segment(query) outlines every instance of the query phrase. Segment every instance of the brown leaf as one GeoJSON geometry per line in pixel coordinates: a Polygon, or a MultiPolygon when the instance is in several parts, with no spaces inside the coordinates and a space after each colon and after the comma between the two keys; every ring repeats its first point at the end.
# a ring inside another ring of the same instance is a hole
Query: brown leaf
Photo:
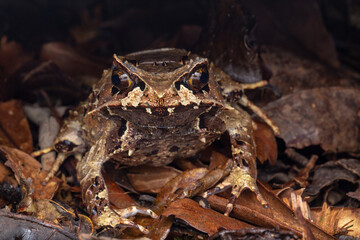
{"type": "Polygon", "coordinates": [[[107,64],[100,62],[96,62],[82,55],[69,45],[59,42],[53,42],[44,44],[41,50],[40,55],[40,59],[46,61],[51,60],[57,64],[60,68],[63,71],[71,76],[82,75],[88,75],[93,76],[100,77],[103,70],[107,68],[107,64]]]}
{"type": "Polygon", "coordinates": [[[278,153],[277,152],[277,145],[274,133],[273,132],[269,126],[264,123],[257,122],[256,125],[257,126],[254,131],[254,138],[256,145],[256,150],[257,156],[260,162],[263,163],[267,160],[273,165],[276,162],[278,153]]]}
{"type": "Polygon", "coordinates": [[[120,187],[106,174],[104,174],[104,179],[106,183],[106,185],[108,189],[108,194],[110,203],[114,205],[118,208],[120,209],[132,206],[133,205],[135,205],[135,201],[120,187]]]}
{"type": "Polygon", "coordinates": [[[306,193],[313,196],[319,193],[324,187],[332,185],[335,181],[344,180],[355,184],[358,180],[360,175],[360,161],[356,159],[341,159],[336,161],[331,161],[317,167],[315,170],[312,183],[308,187],[306,190],[306,193]]]}
{"type": "Polygon", "coordinates": [[[280,129],[280,137],[283,138],[288,147],[302,148],[313,145],[320,145],[325,151],[340,152],[355,152],[360,151],[360,121],[359,109],[360,103],[360,91],[356,89],[348,89],[340,87],[330,87],[328,88],[319,88],[308,90],[304,90],[284,97],[276,101],[270,103],[263,109],[276,124],[280,129]]]}
{"type": "Polygon", "coordinates": [[[183,189],[190,185],[194,183],[198,180],[204,177],[208,172],[209,171],[205,168],[198,168],[194,169],[185,171],[170,181],[165,185],[164,186],[158,194],[156,199],[154,203],[158,208],[161,208],[162,206],[167,204],[174,200],[178,197],[177,190],[183,189]]]}
{"type": "Polygon", "coordinates": [[[225,216],[213,210],[200,207],[199,204],[189,199],[183,199],[172,202],[168,207],[163,213],[164,216],[168,216],[173,215],[177,218],[181,219],[190,225],[198,230],[206,233],[210,235],[214,234],[219,231],[220,228],[229,229],[240,229],[248,227],[251,227],[251,225],[239,221],[225,216]]]}
{"type": "Polygon", "coordinates": [[[128,169],[127,177],[132,185],[136,190],[136,191],[150,193],[158,193],[163,186],[172,179],[182,172],[174,168],[166,166],[162,167],[146,166],[138,166],[136,167],[128,169]]]}
{"type": "Polygon", "coordinates": [[[56,98],[61,98],[63,103],[68,104],[73,104],[78,101],[84,99],[88,94],[84,88],[82,88],[78,79],[75,80],[68,75],[51,60],[41,62],[33,61],[24,65],[13,74],[9,79],[12,84],[9,83],[8,88],[13,91],[16,96],[27,101],[33,102],[37,97],[38,99],[39,91],[45,91],[50,96],[56,98]]]}
{"type": "Polygon", "coordinates": [[[359,82],[357,80],[350,77],[345,77],[340,72],[330,68],[317,61],[302,57],[278,47],[272,46],[262,46],[263,50],[261,56],[265,63],[271,70],[273,74],[269,81],[270,84],[275,86],[279,91],[281,95],[287,95],[302,90],[322,87],[339,86],[351,88],[355,86],[359,86],[359,82]]]}
{"type": "Polygon", "coordinates": [[[346,194],[347,196],[355,199],[359,201],[360,201],[360,192],[358,187],[357,191],[353,192],[349,192],[346,194]]]}
{"type": "Polygon", "coordinates": [[[318,2],[310,0],[295,0],[290,2],[285,0],[273,1],[275,2],[261,1],[241,1],[257,18],[257,25],[254,33],[257,40],[262,44],[273,44],[293,50],[298,50],[302,55],[305,50],[312,53],[320,59],[333,67],[338,67],[339,63],[335,46],[334,41],[323,22],[322,12],[318,2]]]}
{"type": "Polygon", "coordinates": [[[293,233],[289,231],[286,231],[278,229],[256,228],[248,228],[246,229],[226,230],[222,230],[209,238],[209,240],[222,240],[243,239],[251,239],[282,240],[286,239],[289,240],[293,240],[298,239],[300,238],[293,233]]]}
{"type": "Polygon", "coordinates": [[[4,146],[0,146],[0,154],[7,160],[5,165],[11,168],[14,173],[18,183],[26,183],[31,190],[30,192],[34,199],[51,199],[57,190],[60,183],[59,179],[55,177],[50,180],[46,185],[43,185],[43,181],[47,175],[47,172],[41,171],[41,164],[35,159],[29,155],[24,152],[17,149],[4,146]]]}
{"type": "Polygon", "coordinates": [[[202,52],[203,55],[214,61],[215,65],[221,68],[236,81],[250,83],[260,81],[262,80],[262,76],[258,54],[255,49],[247,45],[248,32],[252,30],[246,29],[250,24],[249,18],[239,2],[234,0],[225,0],[221,1],[214,1],[210,6],[208,23],[206,28],[202,33],[200,46],[197,52],[202,52]],[[233,29],[239,29],[236,31],[233,29]]]}
{"type": "Polygon", "coordinates": [[[294,180],[302,187],[306,187],[308,184],[307,179],[308,181],[309,173],[312,169],[313,169],[318,158],[318,156],[317,155],[313,155],[307,163],[305,167],[295,176],[294,180]]]}
{"type": "Polygon", "coordinates": [[[73,240],[77,239],[76,234],[72,231],[68,229],[64,229],[56,225],[51,224],[37,219],[33,217],[19,214],[15,214],[2,209],[0,212],[0,219],[1,239],[21,239],[25,236],[31,236],[27,239],[54,239],[73,240]]]}
{"type": "Polygon", "coordinates": [[[322,208],[311,208],[311,214],[314,222],[331,234],[338,234],[340,233],[360,238],[360,208],[348,208],[332,207],[328,207],[325,203],[322,208]]]}
{"type": "Polygon", "coordinates": [[[10,147],[15,147],[20,149],[27,153],[31,153],[33,149],[33,144],[32,137],[28,122],[25,116],[21,102],[17,100],[10,100],[12,101],[4,102],[0,103],[0,145],[6,145],[10,147]]]}
{"type": "Polygon", "coordinates": [[[221,166],[225,166],[228,161],[229,161],[229,157],[226,156],[218,151],[217,151],[212,148],[213,149],[209,149],[209,151],[208,151],[210,163],[208,168],[211,170],[218,168],[221,166]]]}
{"type": "Polygon", "coordinates": [[[12,186],[16,187],[18,185],[14,177],[13,176],[13,175],[9,169],[10,168],[5,167],[0,161],[0,183],[2,183],[6,181],[10,183],[11,183],[12,186]]]}
{"type": "Polygon", "coordinates": [[[7,37],[3,36],[0,41],[0,65],[1,67],[4,71],[6,76],[8,76],[12,73],[24,63],[28,61],[32,58],[30,54],[25,53],[22,46],[20,44],[13,41],[8,41],[7,37]]]}
{"type": "MultiPolygon", "coordinates": [[[[303,227],[295,216],[295,213],[284,203],[270,191],[261,184],[257,184],[262,195],[268,203],[268,208],[266,208],[260,204],[256,197],[252,192],[248,191],[243,192],[240,198],[238,198],[231,214],[231,216],[258,226],[265,227],[278,227],[294,232],[297,236],[302,236],[303,227]]],[[[227,203],[227,199],[213,195],[208,198],[211,208],[221,212],[225,211],[227,203]]],[[[313,234],[315,235],[316,239],[334,239],[334,238],[316,226],[309,222],[307,222],[313,234]]]]}

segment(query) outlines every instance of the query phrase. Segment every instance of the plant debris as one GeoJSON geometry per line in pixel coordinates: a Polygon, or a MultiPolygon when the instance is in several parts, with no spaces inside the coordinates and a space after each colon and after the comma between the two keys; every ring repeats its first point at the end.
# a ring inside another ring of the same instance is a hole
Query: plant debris
{"type": "Polygon", "coordinates": [[[274,0],[170,1],[48,1],[5,0],[1,3],[0,16],[0,228],[1,239],[168,239],[360,239],[360,46],[360,4],[355,1],[274,0]],[[163,47],[185,49],[205,57],[228,74],[235,82],[231,87],[264,80],[259,88],[240,91],[224,96],[229,99],[247,99],[256,104],[244,109],[252,114],[257,156],[257,182],[259,189],[267,203],[266,207],[261,205],[252,191],[244,190],[236,201],[229,217],[223,215],[231,193],[227,191],[205,198],[200,195],[224,176],[231,157],[229,139],[226,134],[200,153],[188,159],[178,159],[168,166],[145,166],[126,167],[110,161],[102,169],[109,195],[110,207],[115,210],[135,206],[150,208],[160,217],[135,216],[130,219],[147,228],[150,234],[144,235],[135,229],[96,230],[86,210],[76,174],[76,163],[78,156],[68,157],[55,176],[45,183],[45,179],[55,160],[54,141],[62,124],[72,110],[89,95],[92,86],[110,66],[113,53],[123,55],[131,52],[163,47]],[[280,130],[280,135],[260,119],[255,105],[262,109],[280,130]]]}

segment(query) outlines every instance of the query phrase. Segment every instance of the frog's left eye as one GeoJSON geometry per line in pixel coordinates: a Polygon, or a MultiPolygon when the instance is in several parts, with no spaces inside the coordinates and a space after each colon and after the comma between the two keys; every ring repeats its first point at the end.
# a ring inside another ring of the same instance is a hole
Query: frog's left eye
{"type": "Polygon", "coordinates": [[[193,90],[198,91],[205,87],[207,84],[209,80],[209,74],[207,70],[202,68],[201,68],[197,70],[186,80],[187,85],[193,90]]]}
{"type": "Polygon", "coordinates": [[[130,91],[134,87],[135,83],[127,74],[122,72],[118,70],[113,70],[112,76],[111,79],[114,86],[121,92],[126,92],[130,91]]]}

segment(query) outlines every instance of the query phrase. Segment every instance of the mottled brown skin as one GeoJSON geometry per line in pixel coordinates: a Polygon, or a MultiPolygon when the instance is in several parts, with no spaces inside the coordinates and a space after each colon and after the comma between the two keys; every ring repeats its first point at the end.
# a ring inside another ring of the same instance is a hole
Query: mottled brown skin
{"type": "Polygon", "coordinates": [[[114,63],[112,69],[106,70],[86,102],[73,112],[62,129],[55,143],[56,149],[60,152],[57,166],[67,155],[74,154],[78,157],[77,172],[81,186],[83,199],[92,218],[97,227],[113,227],[124,226],[135,227],[146,233],[148,230],[125,218],[136,213],[141,213],[156,217],[152,210],[136,207],[114,211],[109,207],[108,192],[101,173],[102,164],[111,159],[125,165],[135,166],[143,164],[165,165],[177,158],[191,157],[209,145],[227,131],[230,137],[233,159],[228,176],[213,189],[202,195],[206,197],[232,186],[232,196],[229,202],[226,214],[231,213],[233,201],[239,196],[243,189],[248,188],[257,194],[259,201],[265,203],[256,186],[255,144],[253,139],[252,120],[244,110],[225,101],[218,83],[225,74],[214,71],[214,67],[208,60],[178,49],[158,49],[130,54],[123,57],[114,55],[114,63]],[[136,82],[135,86],[122,91],[111,79],[120,72],[117,76],[128,76],[131,81],[136,82]],[[194,89],[192,84],[197,82],[188,80],[197,74],[202,78],[201,89],[194,89]]]}

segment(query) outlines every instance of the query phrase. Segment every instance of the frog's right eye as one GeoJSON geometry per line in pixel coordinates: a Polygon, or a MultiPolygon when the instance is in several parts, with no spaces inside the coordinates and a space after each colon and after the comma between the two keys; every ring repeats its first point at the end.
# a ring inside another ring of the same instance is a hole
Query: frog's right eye
{"type": "Polygon", "coordinates": [[[69,152],[73,150],[77,145],[68,140],[64,140],[62,141],[61,141],[55,144],[55,149],[59,152],[69,152]]]}
{"type": "Polygon", "coordinates": [[[111,79],[113,84],[121,93],[131,91],[135,84],[134,82],[127,74],[115,69],[116,70],[113,70],[111,79]]]}

